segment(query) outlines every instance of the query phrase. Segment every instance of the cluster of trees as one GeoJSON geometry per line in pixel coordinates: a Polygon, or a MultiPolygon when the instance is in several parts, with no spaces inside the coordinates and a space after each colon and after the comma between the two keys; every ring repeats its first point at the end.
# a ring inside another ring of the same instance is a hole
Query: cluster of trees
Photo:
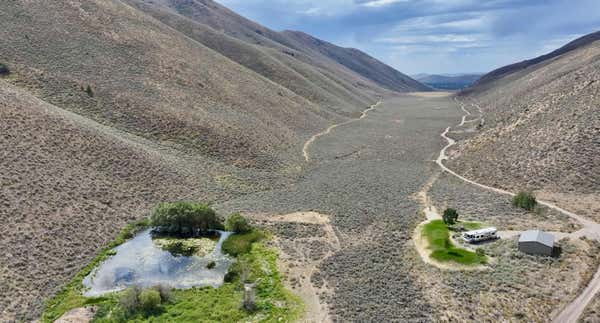
{"type": "Polygon", "coordinates": [[[159,204],[154,210],[150,219],[150,225],[154,227],[159,233],[164,234],[187,237],[188,236],[203,235],[207,234],[210,230],[224,229],[237,233],[247,233],[253,230],[247,219],[242,216],[238,213],[234,213],[227,217],[224,227],[215,211],[206,204],[180,201],[182,202],[163,203],[159,204]]]}
{"type": "Polygon", "coordinates": [[[157,231],[161,233],[179,236],[191,236],[205,234],[210,230],[220,229],[224,227],[219,220],[215,211],[206,204],[187,202],[160,203],[155,209],[151,217],[151,224],[157,231]]]}

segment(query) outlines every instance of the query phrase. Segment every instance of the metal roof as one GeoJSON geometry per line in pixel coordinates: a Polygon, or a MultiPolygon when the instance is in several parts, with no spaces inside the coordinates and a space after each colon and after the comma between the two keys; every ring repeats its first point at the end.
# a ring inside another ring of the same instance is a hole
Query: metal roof
{"type": "Polygon", "coordinates": [[[546,232],[544,232],[540,230],[527,230],[529,231],[525,231],[520,235],[519,242],[538,242],[547,246],[552,247],[553,247],[554,243],[554,237],[553,235],[546,232]]]}
{"type": "Polygon", "coordinates": [[[473,235],[483,234],[492,233],[496,232],[498,230],[494,227],[490,227],[488,228],[487,228],[475,230],[464,232],[464,234],[473,235]]]}

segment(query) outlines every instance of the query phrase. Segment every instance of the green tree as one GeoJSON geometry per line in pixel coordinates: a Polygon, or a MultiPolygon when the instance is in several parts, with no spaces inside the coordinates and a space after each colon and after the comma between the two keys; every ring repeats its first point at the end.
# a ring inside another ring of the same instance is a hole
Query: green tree
{"type": "Polygon", "coordinates": [[[161,297],[160,292],[155,289],[150,288],[148,289],[144,289],[139,295],[139,300],[140,308],[147,313],[151,313],[157,310],[161,303],[161,297]]]}
{"type": "Polygon", "coordinates": [[[159,232],[183,236],[187,236],[205,233],[209,230],[213,229],[217,229],[221,227],[215,211],[205,204],[186,202],[174,202],[172,203],[161,203],[155,209],[151,217],[151,225],[155,227],[159,232]]]}
{"type": "Polygon", "coordinates": [[[452,225],[455,224],[458,218],[458,213],[455,209],[449,208],[448,208],[443,212],[443,216],[442,216],[444,223],[448,225],[452,225]]]}
{"type": "Polygon", "coordinates": [[[225,223],[225,226],[226,230],[231,231],[237,233],[245,233],[251,231],[252,229],[246,218],[245,218],[238,213],[234,213],[234,214],[229,215],[225,223]]]}
{"type": "Polygon", "coordinates": [[[512,202],[513,206],[522,208],[526,210],[531,211],[534,209],[537,204],[537,200],[533,194],[529,192],[521,191],[513,197],[512,202]]]}

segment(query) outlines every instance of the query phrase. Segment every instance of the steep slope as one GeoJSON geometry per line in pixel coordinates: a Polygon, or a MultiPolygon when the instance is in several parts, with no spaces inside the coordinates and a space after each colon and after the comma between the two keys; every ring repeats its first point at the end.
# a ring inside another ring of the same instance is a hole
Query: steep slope
{"type": "Polygon", "coordinates": [[[221,32],[248,43],[276,49],[293,54],[295,58],[311,65],[319,67],[355,86],[372,88],[380,86],[393,91],[415,91],[428,90],[428,88],[418,82],[356,49],[347,49],[336,46],[300,32],[290,31],[276,32],[238,15],[232,11],[210,0],[159,0],[149,3],[139,0],[128,0],[133,3],[144,3],[145,7],[162,8],[168,8],[177,13],[221,32]],[[303,53],[305,55],[299,55],[295,52],[303,53]]]}
{"type": "Polygon", "coordinates": [[[474,87],[481,86],[503,77],[503,76],[511,74],[551,59],[582,47],[595,41],[600,40],[600,31],[598,31],[578,38],[560,48],[549,53],[535,58],[512,64],[494,70],[486,74],[477,81],[474,85],[474,87]]]}
{"type": "Polygon", "coordinates": [[[256,45],[214,30],[208,26],[185,16],[170,7],[133,0],[129,2],[136,7],[195,40],[280,85],[316,104],[338,111],[352,112],[371,104],[374,99],[373,94],[378,86],[372,85],[369,93],[338,76],[328,77],[326,73],[316,66],[308,64],[296,58],[300,53],[292,49],[279,45],[273,45],[274,47],[256,45]]]}
{"type": "Polygon", "coordinates": [[[95,255],[128,222],[141,217],[158,202],[180,198],[185,196],[210,200],[217,197],[219,193],[210,193],[210,163],[204,159],[190,162],[156,149],[144,139],[117,131],[51,105],[5,82],[0,79],[0,202],[0,247],[3,251],[0,255],[0,322],[32,321],[39,315],[44,299],[52,294],[95,255]]]}
{"type": "Polygon", "coordinates": [[[210,1],[166,1],[108,0],[30,1],[0,1],[0,62],[8,66],[11,73],[0,75],[0,198],[4,206],[0,210],[0,246],[4,251],[0,256],[0,321],[26,321],[35,319],[40,312],[43,300],[54,293],[128,222],[146,215],[157,202],[191,198],[204,201],[223,200],[245,193],[268,189],[297,175],[302,159],[302,145],[309,137],[331,125],[355,117],[389,90],[324,56],[313,56],[292,47],[292,42],[283,35],[259,26],[210,1]],[[210,8],[201,15],[187,15],[186,4],[205,4],[210,8]],[[222,32],[224,28],[239,28],[237,32],[222,32]],[[243,24],[237,25],[232,19],[239,19],[243,24]]]}
{"type": "Polygon", "coordinates": [[[316,55],[320,54],[340,64],[390,90],[402,92],[411,91],[428,91],[432,89],[405,75],[359,50],[351,48],[343,48],[327,42],[320,40],[302,32],[296,31],[284,31],[283,34],[293,42],[293,47],[300,50],[308,51],[316,55]]]}
{"type": "Polygon", "coordinates": [[[150,139],[225,160],[236,165],[263,167],[281,164],[296,157],[301,139],[323,128],[337,116],[302,97],[238,64],[139,11],[118,1],[87,1],[26,3],[18,1],[3,2],[0,12],[0,34],[4,42],[12,45],[0,47],[0,55],[11,68],[14,76],[13,83],[30,90],[40,97],[52,103],[96,120],[150,139]],[[93,97],[80,89],[91,85],[93,97]]]}
{"type": "Polygon", "coordinates": [[[536,190],[550,198],[571,197],[575,200],[588,199],[590,207],[581,214],[596,214],[600,205],[600,158],[600,76],[600,40],[571,49],[565,53],[506,75],[483,85],[476,85],[463,94],[461,100],[478,103],[484,112],[485,123],[479,134],[459,144],[458,156],[451,162],[451,166],[456,168],[469,177],[491,185],[508,188],[515,191],[525,189],[536,190]]]}

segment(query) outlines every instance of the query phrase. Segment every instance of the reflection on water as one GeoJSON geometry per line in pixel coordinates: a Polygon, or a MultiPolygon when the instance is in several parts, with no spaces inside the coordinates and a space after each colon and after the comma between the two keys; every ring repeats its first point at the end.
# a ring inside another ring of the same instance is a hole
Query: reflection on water
{"type": "Polygon", "coordinates": [[[83,280],[83,284],[88,289],[84,292],[84,296],[97,296],[108,292],[117,291],[131,285],[136,285],[142,287],[154,286],[160,284],[175,288],[182,289],[198,286],[208,286],[217,287],[221,285],[225,274],[232,260],[221,252],[222,242],[232,233],[220,231],[220,238],[212,252],[204,257],[192,256],[173,256],[170,252],[163,250],[152,242],[150,228],[140,233],[130,240],[115,248],[117,254],[108,259],[83,280]],[[213,260],[217,265],[211,269],[206,268],[207,264],[213,260]]]}

